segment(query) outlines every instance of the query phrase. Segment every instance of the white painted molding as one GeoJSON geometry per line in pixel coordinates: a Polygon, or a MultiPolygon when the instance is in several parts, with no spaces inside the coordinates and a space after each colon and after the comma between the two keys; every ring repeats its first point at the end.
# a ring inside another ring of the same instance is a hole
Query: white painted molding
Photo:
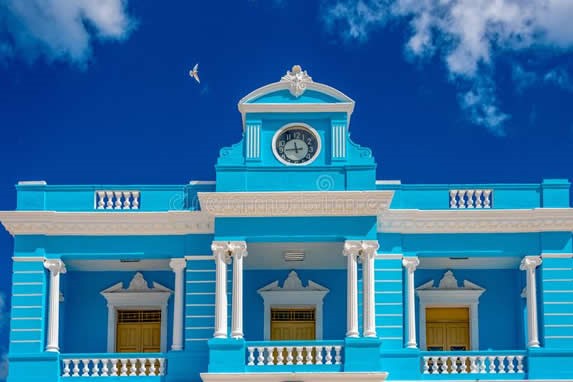
{"type": "Polygon", "coordinates": [[[507,209],[469,210],[465,209],[441,210],[410,210],[388,209],[378,215],[378,232],[393,233],[492,233],[573,231],[573,208],[536,208],[534,209],[507,209]]]}
{"type": "Polygon", "coordinates": [[[573,253],[542,253],[541,256],[543,258],[564,258],[568,259],[569,258],[573,258],[573,253]]]}
{"type": "Polygon", "coordinates": [[[133,212],[66,212],[44,211],[2,211],[0,215],[0,220],[11,235],[89,235],[93,236],[106,235],[179,235],[197,233],[214,233],[214,220],[212,216],[199,211],[133,212]]]}
{"type": "Polygon", "coordinates": [[[216,217],[279,216],[375,216],[389,207],[394,194],[394,191],[304,191],[302,192],[199,192],[198,195],[202,210],[216,217]]]}
{"type": "Polygon", "coordinates": [[[161,310],[161,336],[160,351],[165,352],[167,348],[167,304],[172,291],[159,283],[153,282],[151,289],[141,273],[137,272],[132,279],[127,289],[123,289],[123,283],[119,282],[100,292],[107,301],[108,311],[107,352],[115,352],[117,320],[117,310],[161,310]]]}
{"type": "Polygon", "coordinates": [[[294,65],[291,71],[287,71],[285,75],[281,79],[281,81],[285,81],[289,83],[289,90],[291,94],[296,97],[300,96],[305,92],[307,85],[313,82],[312,78],[308,75],[307,71],[303,71],[300,65],[294,65]]]}
{"type": "Polygon", "coordinates": [[[485,289],[464,279],[463,287],[459,287],[452,271],[446,271],[443,277],[440,281],[438,287],[434,287],[434,280],[430,281],[417,288],[416,292],[419,298],[419,316],[420,350],[426,350],[426,308],[439,307],[465,307],[469,308],[470,322],[470,344],[471,350],[479,350],[479,324],[478,309],[479,299],[485,289]]]}
{"type": "Polygon", "coordinates": [[[300,279],[295,271],[291,271],[281,287],[280,288],[278,280],[271,283],[261,288],[257,291],[264,300],[264,338],[266,341],[270,340],[271,308],[315,308],[316,339],[321,341],[323,334],[323,300],[329,289],[310,280],[308,281],[308,285],[304,287],[300,279]]]}
{"type": "Polygon", "coordinates": [[[44,180],[40,180],[36,181],[18,181],[18,185],[25,186],[43,186],[47,185],[47,182],[44,180]]]}
{"type": "Polygon", "coordinates": [[[389,374],[386,372],[274,372],[258,372],[256,373],[201,373],[200,375],[203,382],[237,382],[241,381],[248,382],[283,382],[287,381],[308,382],[346,382],[350,381],[357,382],[384,382],[389,374]]]}
{"type": "Polygon", "coordinates": [[[47,259],[44,257],[37,256],[33,257],[27,257],[13,256],[12,259],[15,262],[43,262],[47,259]]]}

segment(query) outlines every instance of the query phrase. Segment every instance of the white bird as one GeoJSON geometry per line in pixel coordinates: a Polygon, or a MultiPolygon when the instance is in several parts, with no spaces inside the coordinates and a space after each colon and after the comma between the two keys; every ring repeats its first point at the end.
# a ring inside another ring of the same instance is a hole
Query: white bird
{"type": "Polygon", "coordinates": [[[200,80],[198,74],[198,62],[193,68],[193,69],[189,71],[189,73],[190,77],[194,78],[199,84],[200,82],[200,80]]]}

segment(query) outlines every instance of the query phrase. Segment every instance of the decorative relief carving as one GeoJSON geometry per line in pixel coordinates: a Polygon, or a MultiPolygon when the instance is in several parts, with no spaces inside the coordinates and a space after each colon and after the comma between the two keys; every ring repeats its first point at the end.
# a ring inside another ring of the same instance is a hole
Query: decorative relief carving
{"type": "Polygon", "coordinates": [[[302,95],[306,89],[306,85],[313,82],[312,78],[308,75],[307,71],[303,71],[300,65],[294,65],[291,70],[292,71],[287,71],[285,75],[281,78],[281,82],[285,82],[285,81],[290,83],[289,90],[293,96],[298,97],[302,95]]]}

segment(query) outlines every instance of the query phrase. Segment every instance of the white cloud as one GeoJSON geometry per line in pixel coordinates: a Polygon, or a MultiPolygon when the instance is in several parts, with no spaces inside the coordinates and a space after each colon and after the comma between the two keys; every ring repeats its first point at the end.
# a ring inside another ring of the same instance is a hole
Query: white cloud
{"type": "MultiPolygon", "coordinates": [[[[408,56],[416,58],[439,55],[448,71],[450,79],[462,84],[462,88],[473,88],[469,91],[460,90],[460,103],[475,123],[486,127],[494,132],[503,131],[503,123],[508,119],[507,115],[499,110],[497,98],[492,79],[496,55],[512,52],[521,52],[538,47],[547,47],[560,51],[572,50],[573,46],[573,24],[569,20],[573,12],[573,1],[568,0],[339,0],[333,4],[324,1],[324,19],[328,29],[339,31],[345,39],[365,40],[374,29],[383,27],[391,21],[407,23],[410,31],[405,47],[408,56]],[[476,108],[482,112],[475,113],[476,108]]],[[[514,77],[523,73],[514,73],[514,77]]]]}
{"type": "Polygon", "coordinates": [[[7,57],[18,55],[31,62],[41,57],[51,61],[55,60],[68,61],[81,66],[85,64],[91,53],[91,46],[94,40],[113,40],[120,41],[128,37],[134,26],[134,21],[127,13],[127,0],[3,0],[0,4],[0,56],[7,57]]]}
{"type": "Polygon", "coordinates": [[[561,68],[555,68],[545,74],[543,78],[545,82],[550,83],[563,89],[569,91],[573,91],[573,83],[568,73],[565,69],[561,68]]]}

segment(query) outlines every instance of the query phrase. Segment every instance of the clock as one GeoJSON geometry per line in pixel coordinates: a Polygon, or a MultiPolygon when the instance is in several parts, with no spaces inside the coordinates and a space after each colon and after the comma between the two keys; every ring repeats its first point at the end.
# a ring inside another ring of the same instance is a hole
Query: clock
{"type": "Polygon", "coordinates": [[[272,146],[273,153],[278,160],[284,164],[289,165],[305,165],[314,161],[317,157],[320,151],[321,146],[320,137],[316,131],[308,125],[300,124],[290,124],[276,131],[273,139],[272,146]]]}

